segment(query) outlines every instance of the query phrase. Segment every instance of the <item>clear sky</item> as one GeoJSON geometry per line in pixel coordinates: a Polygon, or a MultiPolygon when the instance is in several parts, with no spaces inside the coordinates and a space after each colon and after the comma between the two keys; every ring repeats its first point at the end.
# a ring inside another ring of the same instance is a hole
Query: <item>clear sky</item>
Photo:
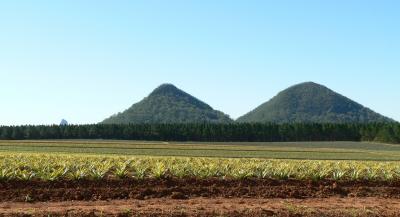
{"type": "Polygon", "coordinates": [[[384,115],[400,120],[400,1],[338,0],[333,1],[311,0],[242,1],[230,0],[134,1],[110,0],[34,0],[17,0],[0,2],[0,125],[39,124],[58,124],[63,117],[71,123],[96,123],[113,114],[127,108],[147,95],[161,83],[171,83],[236,119],[272,97],[285,88],[299,82],[312,81],[322,84],[384,115]]]}

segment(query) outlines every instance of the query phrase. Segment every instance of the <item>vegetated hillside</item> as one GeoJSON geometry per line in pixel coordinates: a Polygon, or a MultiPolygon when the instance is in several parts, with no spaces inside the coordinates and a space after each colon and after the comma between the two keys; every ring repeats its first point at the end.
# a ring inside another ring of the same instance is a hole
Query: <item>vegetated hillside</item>
{"type": "Polygon", "coordinates": [[[291,87],[281,92],[269,101],[263,104],[247,114],[237,119],[238,122],[272,122],[279,123],[302,122],[333,123],[360,123],[383,122],[391,122],[394,121],[377,113],[335,92],[324,86],[311,82],[306,82],[291,87]]]}
{"type": "Polygon", "coordinates": [[[136,124],[141,123],[200,123],[204,122],[217,123],[229,123],[233,121],[228,116],[219,111],[214,110],[212,107],[170,84],[163,84],[154,90],[150,95],[123,112],[112,116],[106,119],[101,123],[106,124],[123,124],[132,123],[136,124]]]}

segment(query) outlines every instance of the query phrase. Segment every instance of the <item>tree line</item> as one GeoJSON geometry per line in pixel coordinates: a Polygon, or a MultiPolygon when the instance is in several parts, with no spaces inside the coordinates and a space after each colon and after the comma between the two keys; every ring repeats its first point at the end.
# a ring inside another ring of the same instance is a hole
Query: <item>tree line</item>
{"type": "Polygon", "coordinates": [[[54,125],[43,125],[35,126],[31,125],[17,126],[0,126],[0,139],[5,140],[9,139],[14,140],[41,139],[109,139],[132,140],[186,141],[232,142],[278,142],[301,141],[373,141],[389,143],[400,143],[400,123],[343,124],[300,123],[284,124],[279,124],[267,123],[265,124],[251,123],[214,124],[206,123],[200,124],[102,124],[80,125],[68,125],[64,126],[54,125]]]}

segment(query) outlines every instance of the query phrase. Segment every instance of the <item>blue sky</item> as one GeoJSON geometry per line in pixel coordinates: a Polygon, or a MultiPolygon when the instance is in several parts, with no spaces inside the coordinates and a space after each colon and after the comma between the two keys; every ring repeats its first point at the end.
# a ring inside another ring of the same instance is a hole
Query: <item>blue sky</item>
{"type": "Polygon", "coordinates": [[[45,1],[16,0],[0,2],[0,125],[39,124],[57,124],[63,117],[72,123],[96,123],[112,114],[127,108],[147,95],[161,83],[171,83],[235,118],[240,116],[266,101],[288,86],[305,81],[313,81],[324,85],[384,115],[400,120],[400,24],[399,1],[338,0],[334,1],[309,0],[249,1],[222,0],[180,1],[135,1],[75,0],[45,1]]]}

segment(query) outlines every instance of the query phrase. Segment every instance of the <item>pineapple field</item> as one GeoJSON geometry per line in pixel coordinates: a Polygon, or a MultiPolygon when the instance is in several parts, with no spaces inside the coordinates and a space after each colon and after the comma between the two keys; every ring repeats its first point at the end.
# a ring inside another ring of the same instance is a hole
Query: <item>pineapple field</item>
{"type": "Polygon", "coordinates": [[[344,142],[328,143],[298,143],[297,153],[298,159],[282,158],[276,152],[286,153],[289,157],[294,151],[295,143],[252,143],[244,144],[178,143],[110,141],[2,141],[0,156],[0,211],[5,216],[254,216],[398,216],[400,208],[400,161],[395,160],[398,156],[397,146],[382,144],[378,151],[379,144],[371,143],[352,143],[352,149],[344,142]],[[263,156],[254,158],[245,156],[250,151],[258,151],[263,156]],[[114,146],[117,152],[125,150],[125,154],[107,152],[114,146]],[[148,150],[158,154],[151,155],[148,150]],[[182,150],[186,152],[184,157],[182,150]]]}

